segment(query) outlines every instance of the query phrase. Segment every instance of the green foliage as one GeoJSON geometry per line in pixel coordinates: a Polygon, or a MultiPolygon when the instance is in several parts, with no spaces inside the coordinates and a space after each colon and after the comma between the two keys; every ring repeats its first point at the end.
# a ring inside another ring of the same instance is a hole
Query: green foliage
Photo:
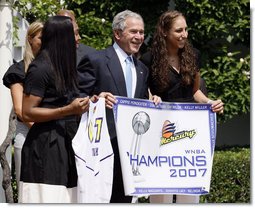
{"type": "Polygon", "coordinates": [[[223,122],[238,114],[249,113],[250,111],[250,78],[248,74],[250,73],[250,13],[249,0],[242,0],[238,1],[232,0],[223,1],[211,0],[186,0],[185,2],[181,1],[176,1],[176,8],[185,14],[189,28],[189,38],[195,47],[201,51],[201,63],[202,61],[201,76],[205,79],[209,94],[209,97],[214,99],[221,98],[225,104],[224,115],[219,116],[219,122],[223,122]],[[227,54],[233,54],[230,56],[227,54]]]}
{"type": "Polygon", "coordinates": [[[211,181],[210,194],[201,196],[200,203],[206,202],[209,203],[250,203],[250,148],[234,148],[229,150],[223,151],[215,151],[214,158],[212,176],[211,181]]]}
{"type": "Polygon", "coordinates": [[[208,91],[209,97],[214,99],[221,98],[225,104],[224,112],[224,116],[219,114],[218,118],[221,120],[227,120],[231,118],[235,115],[242,113],[250,113],[250,54],[245,57],[239,59],[235,57],[239,52],[235,52],[215,57],[212,62],[206,63],[206,66],[202,70],[201,74],[204,78],[207,84],[208,91]]]}
{"type": "MultiPolygon", "coordinates": [[[[18,0],[20,1],[15,1],[12,6],[12,7],[20,13],[20,15],[30,23],[35,22],[33,21],[39,20],[43,22],[47,20],[49,16],[56,14],[58,10],[62,8],[59,1],[55,0],[46,0],[42,1],[34,0],[18,0]]],[[[13,40],[15,46],[18,40],[18,24],[19,18],[14,16],[13,21],[13,29],[14,27],[13,34],[13,40]]]]}
{"type": "Polygon", "coordinates": [[[42,1],[34,0],[20,0],[14,2],[13,8],[20,12],[21,15],[30,23],[36,20],[46,21],[49,16],[56,14],[57,11],[62,7],[60,3],[60,1],[54,0],[46,0],[42,1]]]}
{"type": "Polygon", "coordinates": [[[212,55],[220,53],[223,46],[227,46],[228,49],[231,45],[241,44],[249,48],[250,32],[250,13],[249,0],[242,0],[238,1],[230,0],[225,1],[211,0],[186,0],[185,2],[181,1],[176,1],[176,8],[184,13],[186,17],[189,28],[189,37],[193,42],[193,44],[203,51],[208,54],[212,53],[212,55]]]}
{"type": "Polygon", "coordinates": [[[19,38],[18,37],[18,28],[19,30],[18,26],[19,18],[17,17],[13,17],[13,21],[12,19],[13,25],[13,45],[17,45],[17,42],[19,38]]]}
{"type": "Polygon", "coordinates": [[[76,14],[76,18],[81,32],[80,33],[82,38],[81,42],[85,44],[93,47],[97,49],[102,49],[112,44],[112,31],[111,26],[112,20],[117,11],[124,7],[125,2],[117,1],[111,1],[107,0],[103,1],[97,1],[81,0],[77,1],[75,0],[71,0],[67,6],[67,8],[73,10],[76,14]]]}
{"type": "Polygon", "coordinates": [[[80,30],[82,31],[86,31],[86,33],[82,33],[81,36],[82,40],[80,41],[84,43],[84,44],[89,45],[97,49],[102,49],[112,44],[112,35],[111,22],[108,20],[104,18],[95,17],[95,11],[90,11],[92,12],[82,13],[80,15],[78,19],[77,17],[77,21],[79,25],[80,30]]]}
{"type": "Polygon", "coordinates": [[[162,0],[141,0],[137,1],[129,0],[122,1],[118,0],[106,0],[102,1],[96,0],[92,1],[88,0],[69,0],[60,5],[60,1],[54,0],[36,1],[38,0],[20,0],[15,2],[14,7],[30,22],[37,19],[46,20],[48,16],[56,13],[61,7],[74,10],[80,29],[83,44],[89,45],[97,49],[102,49],[112,44],[112,35],[111,26],[112,20],[115,14],[123,10],[128,9],[139,13],[143,16],[145,24],[145,43],[141,49],[142,54],[150,45],[155,26],[159,16],[169,8],[178,10],[185,14],[189,28],[189,38],[193,45],[200,50],[202,67],[201,73],[206,82],[210,98],[214,99],[221,98],[225,104],[224,115],[218,115],[219,122],[223,122],[238,114],[250,113],[250,79],[247,75],[250,71],[250,13],[249,0],[228,0],[224,1],[212,0],[188,0],[184,1],[162,0]],[[234,56],[227,56],[231,52],[234,56]],[[30,8],[26,5],[33,5],[30,8]],[[242,63],[240,59],[244,60],[242,63]]]}

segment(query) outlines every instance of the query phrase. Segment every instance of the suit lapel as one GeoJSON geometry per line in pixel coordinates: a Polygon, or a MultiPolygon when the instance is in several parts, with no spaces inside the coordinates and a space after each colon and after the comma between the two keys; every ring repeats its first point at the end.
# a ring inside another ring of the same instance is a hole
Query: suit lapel
{"type": "MultiPolygon", "coordinates": [[[[115,85],[118,92],[118,95],[123,96],[127,96],[126,86],[125,84],[125,80],[122,68],[120,62],[116,53],[113,47],[112,46],[106,49],[106,56],[108,59],[107,66],[113,78],[114,82],[115,85]]],[[[106,82],[109,80],[105,80],[106,82]]]]}
{"type": "Polygon", "coordinates": [[[136,70],[137,78],[136,88],[135,92],[135,96],[133,97],[137,98],[141,97],[140,96],[141,91],[144,84],[144,76],[147,76],[144,73],[143,69],[140,67],[139,66],[136,59],[134,57],[134,62],[136,70]]]}

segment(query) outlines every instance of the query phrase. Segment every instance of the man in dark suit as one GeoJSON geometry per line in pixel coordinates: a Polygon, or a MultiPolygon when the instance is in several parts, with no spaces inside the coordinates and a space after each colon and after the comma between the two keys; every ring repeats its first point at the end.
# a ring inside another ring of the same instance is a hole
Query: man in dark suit
{"type": "Polygon", "coordinates": [[[62,16],[66,16],[71,18],[72,20],[74,30],[76,45],[77,50],[76,52],[77,56],[76,60],[77,66],[78,66],[82,58],[88,54],[89,53],[91,53],[97,50],[89,46],[85,45],[81,43],[80,42],[81,38],[79,33],[79,29],[78,25],[76,21],[74,12],[72,10],[68,10],[62,9],[57,14],[57,15],[62,16]]]}
{"type": "MultiPolygon", "coordinates": [[[[138,14],[128,10],[118,13],[114,18],[112,25],[114,40],[114,45],[105,49],[89,54],[83,59],[81,61],[78,69],[80,89],[83,96],[89,95],[91,96],[95,94],[106,98],[106,112],[108,128],[114,153],[114,170],[112,194],[110,202],[113,203],[130,203],[133,197],[125,196],[118,147],[113,113],[112,108],[115,103],[115,96],[120,96],[145,99],[148,98],[148,87],[147,83],[148,75],[148,69],[144,64],[135,58],[134,54],[137,53],[144,40],[144,23],[142,17],[138,14]],[[128,65],[126,62],[127,57],[130,57],[131,61],[131,78],[131,87],[126,86],[126,77],[128,73],[126,70],[128,65]],[[128,96],[128,89],[130,89],[130,93],[128,96]]],[[[155,96],[151,96],[156,105],[162,100],[159,97],[155,96]]]]}
{"type": "Polygon", "coordinates": [[[85,45],[81,43],[79,43],[76,51],[77,58],[76,59],[77,66],[78,66],[83,57],[90,53],[94,52],[97,50],[89,46],[85,45]]]}

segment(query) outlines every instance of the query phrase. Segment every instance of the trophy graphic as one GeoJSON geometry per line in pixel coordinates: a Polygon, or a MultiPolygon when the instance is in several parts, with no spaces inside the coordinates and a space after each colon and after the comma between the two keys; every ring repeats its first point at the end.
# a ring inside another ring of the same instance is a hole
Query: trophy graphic
{"type": "MultiPolygon", "coordinates": [[[[140,153],[140,147],[142,136],[143,134],[147,132],[150,126],[150,118],[148,114],[142,111],[141,111],[137,113],[136,113],[133,118],[132,121],[132,126],[135,133],[133,137],[133,140],[131,146],[131,151],[129,152],[133,153],[133,157],[136,158],[140,153]]],[[[134,176],[140,176],[139,167],[137,163],[138,162],[133,161],[132,166],[132,171],[134,176]]]]}

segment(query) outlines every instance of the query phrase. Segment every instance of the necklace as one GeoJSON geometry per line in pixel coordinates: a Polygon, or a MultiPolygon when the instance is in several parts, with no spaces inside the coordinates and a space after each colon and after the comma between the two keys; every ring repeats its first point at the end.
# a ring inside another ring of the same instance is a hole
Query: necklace
{"type": "Polygon", "coordinates": [[[170,60],[170,63],[173,63],[177,61],[175,60],[177,59],[173,58],[168,59],[170,60]]]}
{"type": "Polygon", "coordinates": [[[179,59],[177,58],[169,58],[169,63],[172,67],[172,68],[178,72],[178,74],[180,70],[179,63],[179,59]]]}

